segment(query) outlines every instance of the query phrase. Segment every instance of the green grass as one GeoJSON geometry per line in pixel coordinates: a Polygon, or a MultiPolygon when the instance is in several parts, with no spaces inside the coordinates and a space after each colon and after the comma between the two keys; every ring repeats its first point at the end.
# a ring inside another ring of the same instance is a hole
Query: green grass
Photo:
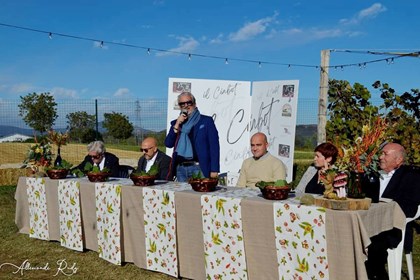
{"type": "MultiPolygon", "coordinates": [[[[157,280],[174,279],[172,277],[162,274],[141,269],[132,264],[125,264],[121,266],[114,265],[98,257],[98,253],[93,251],[77,252],[63,247],[57,242],[49,242],[31,238],[27,235],[18,233],[14,220],[16,203],[13,197],[17,186],[0,186],[0,265],[6,263],[12,263],[19,266],[26,260],[30,262],[32,267],[43,266],[48,263],[51,270],[47,271],[40,270],[36,271],[24,271],[23,277],[12,273],[17,270],[9,266],[3,266],[0,270],[0,279],[68,279],[70,277],[62,275],[54,277],[58,267],[57,261],[65,259],[69,268],[75,263],[78,270],[70,279],[144,279],[157,280]]],[[[416,279],[420,279],[420,235],[415,234],[413,257],[414,268],[416,279]]],[[[403,275],[402,279],[408,279],[406,266],[403,262],[403,275]]]]}
{"type": "Polygon", "coordinates": [[[121,266],[114,265],[98,257],[98,253],[93,251],[78,252],[62,247],[59,242],[49,242],[31,238],[27,235],[18,233],[17,228],[14,222],[15,210],[15,204],[14,195],[16,188],[15,186],[0,186],[0,265],[6,263],[12,263],[19,266],[26,260],[30,262],[32,267],[45,266],[47,262],[51,269],[48,271],[41,270],[35,271],[24,271],[23,276],[19,274],[13,274],[16,269],[9,265],[4,265],[0,270],[0,279],[108,279],[145,279],[156,280],[175,279],[172,277],[158,273],[141,269],[132,264],[125,264],[121,266]],[[58,268],[57,261],[65,259],[69,268],[75,263],[78,269],[76,273],[70,277],[63,275],[54,276],[58,268]]]}

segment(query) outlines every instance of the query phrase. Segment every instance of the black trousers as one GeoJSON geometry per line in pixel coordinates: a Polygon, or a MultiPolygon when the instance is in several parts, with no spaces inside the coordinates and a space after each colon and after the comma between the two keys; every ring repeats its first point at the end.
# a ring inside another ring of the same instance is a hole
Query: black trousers
{"type": "Polygon", "coordinates": [[[381,233],[371,238],[371,243],[368,247],[368,258],[365,264],[369,280],[370,279],[379,279],[384,280],[389,279],[388,274],[385,268],[387,261],[388,254],[386,249],[396,248],[400,242],[402,238],[402,232],[398,229],[394,228],[392,229],[381,233]]]}

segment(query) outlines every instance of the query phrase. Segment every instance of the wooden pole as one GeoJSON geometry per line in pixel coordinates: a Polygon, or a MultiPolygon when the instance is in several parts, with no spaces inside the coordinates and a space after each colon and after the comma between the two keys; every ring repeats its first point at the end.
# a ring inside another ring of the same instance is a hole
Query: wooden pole
{"type": "Polygon", "coordinates": [[[317,140],[318,144],[326,142],[326,131],[327,113],[328,91],[329,68],[330,50],[321,50],[321,57],[320,80],[319,96],[318,111],[318,119],[317,136],[317,140]]]}

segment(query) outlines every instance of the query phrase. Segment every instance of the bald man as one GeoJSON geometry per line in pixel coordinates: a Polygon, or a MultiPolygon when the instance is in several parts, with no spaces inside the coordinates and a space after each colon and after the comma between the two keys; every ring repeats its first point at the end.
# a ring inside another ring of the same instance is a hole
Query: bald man
{"type": "MultiPolygon", "coordinates": [[[[381,178],[374,180],[374,178],[370,178],[370,184],[366,190],[367,195],[372,198],[373,201],[377,201],[383,198],[391,199],[397,202],[407,217],[414,217],[420,203],[420,170],[404,164],[405,160],[405,149],[400,144],[394,143],[388,143],[383,147],[380,157],[381,178]]],[[[402,235],[400,230],[394,229],[381,233],[371,238],[372,243],[368,248],[368,258],[366,266],[369,279],[388,279],[388,275],[385,269],[385,264],[387,261],[387,249],[397,247],[401,239],[402,235]]],[[[412,245],[413,239],[412,232],[412,228],[409,222],[407,226],[404,245],[406,251],[412,250],[412,245]]]]}
{"type": "Polygon", "coordinates": [[[285,166],[281,160],[275,157],[268,152],[268,146],[269,146],[266,135],[264,133],[258,132],[251,137],[251,151],[254,156],[245,160],[242,165],[237,185],[239,187],[255,187],[255,184],[259,181],[276,181],[280,179],[286,179],[286,170],[285,166]]]}
{"type": "Polygon", "coordinates": [[[163,180],[172,181],[173,178],[170,166],[171,166],[171,157],[162,152],[158,149],[158,145],[157,140],[153,137],[146,137],[142,142],[140,146],[140,150],[143,154],[138,161],[138,165],[137,172],[143,171],[148,172],[153,164],[156,164],[159,172],[156,179],[159,180],[163,180]]]}

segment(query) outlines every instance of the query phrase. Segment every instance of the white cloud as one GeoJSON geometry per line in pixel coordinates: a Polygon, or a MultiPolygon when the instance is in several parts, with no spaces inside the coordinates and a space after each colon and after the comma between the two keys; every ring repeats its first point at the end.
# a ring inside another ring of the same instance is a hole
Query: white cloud
{"type": "Polygon", "coordinates": [[[127,88],[120,88],[112,95],[115,97],[126,97],[130,95],[130,90],[127,88]]]}
{"type": "Polygon", "coordinates": [[[50,93],[56,97],[67,98],[78,98],[78,95],[76,90],[72,89],[68,89],[60,87],[55,87],[50,90],[50,93]]]}
{"type": "Polygon", "coordinates": [[[276,13],[271,17],[267,17],[251,22],[244,24],[244,26],[237,31],[233,33],[229,34],[229,40],[234,41],[232,42],[246,41],[251,39],[265,32],[270,25],[275,19],[277,17],[277,13],[276,13]]]}
{"type": "Polygon", "coordinates": [[[28,84],[15,84],[17,85],[12,85],[9,89],[9,90],[11,93],[24,94],[35,92],[37,91],[37,88],[35,86],[28,84]]]}
{"type": "Polygon", "coordinates": [[[169,50],[170,52],[159,52],[155,55],[158,56],[163,56],[172,55],[175,53],[171,53],[171,52],[184,53],[190,53],[197,49],[197,47],[201,44],[191,36],[188,37],[178,36],[174,38],[180,41],[179,42],[178,47],[170,49],[169,50]]]}
{"type": "Polygon", "coordinates": [[[374,18],[380,14],[388,10],[387,9],[386,7],[379,3],[376,3],[371,6],[358,12],[356,15],[349,19],[344,19],[340,20],[340,23],[345,24],[358,24],[364,20],[374,18]]]}
{"type": "Polygon", "coordinates": [[[211,45],[212,44],[218,44],[222,43],[224,38],[224,34],[223,33],[219,33],[219,34],[216,38],[212,39],[209,41],[211,45]]]}

